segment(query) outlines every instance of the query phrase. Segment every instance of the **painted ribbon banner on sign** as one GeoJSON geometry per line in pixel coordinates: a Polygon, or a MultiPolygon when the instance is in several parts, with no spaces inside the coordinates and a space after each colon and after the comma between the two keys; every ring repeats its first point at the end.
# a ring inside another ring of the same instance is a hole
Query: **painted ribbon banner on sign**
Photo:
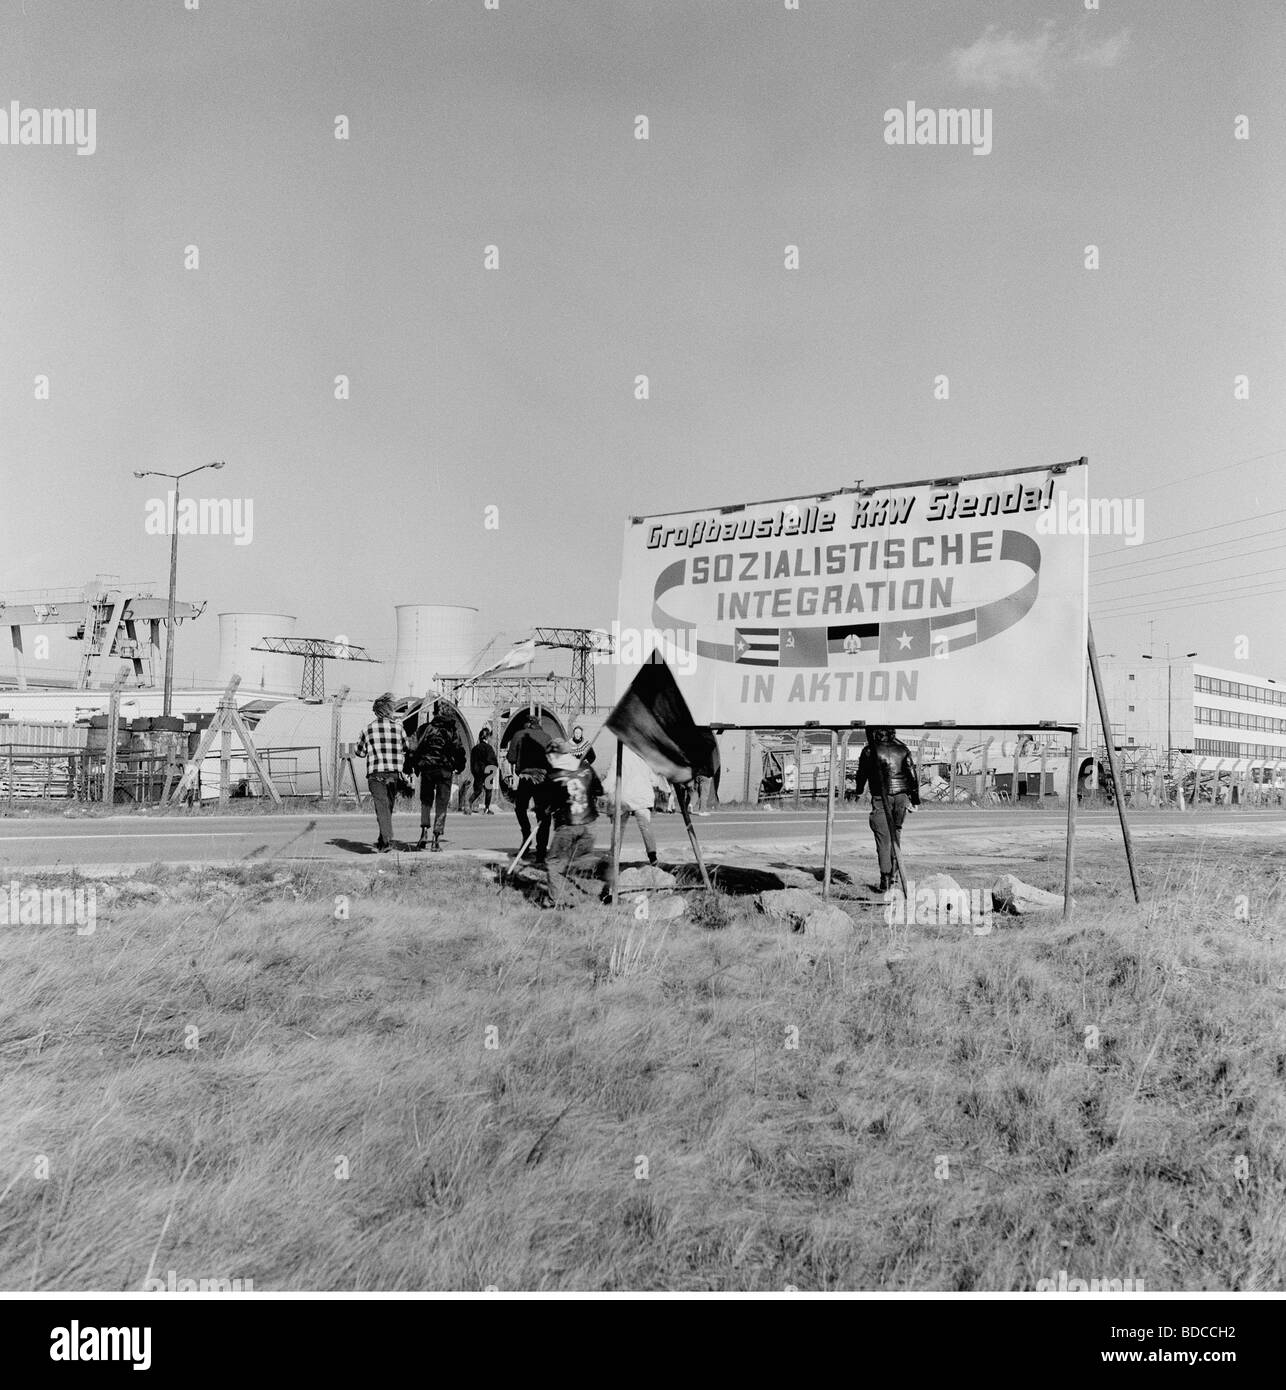
{"type": "Polygon", "coordinates": [[[946,721],[966,727],[1078,724],[1083,718],[1088,556],[1086,464],[1078,463],[942,482],[917,482],[701,511],[636,518],[627,524],[616,637],[619,694],[655,646],[669,663],[698,723],[754,727],[844,726],[855,720],[909,727],[946,721]]]}

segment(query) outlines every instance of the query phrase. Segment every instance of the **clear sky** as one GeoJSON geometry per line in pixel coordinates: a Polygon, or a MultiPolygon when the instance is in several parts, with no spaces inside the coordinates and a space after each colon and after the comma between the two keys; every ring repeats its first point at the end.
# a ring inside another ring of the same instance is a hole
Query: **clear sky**
{"type": "Polygon", "coordinates": [[[180,470],[220,457],[227,469],[196,478],[197,494],[253,501],[253,540],[198,535],[181,541],[180,595],[210,601],[209,614],[181,634],[180,671],[214,675],[218,610],[294,612],[300,635],[335,634],[391,654],[395,602],[476,604],[488,633],[537,623],[607,625],[614,615],[624,517],[872,482],[1026,466],[1089,455],[1093,494],[1145,500],[1145,546],[1093,540],[1092,609],[1100,650],[1124,655],[1170,644],[1217,665],[1285,677],[1286,501],[1285,6],[1276,0],[1055,0],[1039,3],[817,0],[535,0],[199,0],[0,0],[0,105],[95,108],[96,151],[0,144],[0,591],[78,584],[98,571],[165,582],[169,540],[144,529],[153,486],[132,469],[180,470]],[[992,150],[886,144],[884,111],[908,104],[990,109],[992,150]]]}

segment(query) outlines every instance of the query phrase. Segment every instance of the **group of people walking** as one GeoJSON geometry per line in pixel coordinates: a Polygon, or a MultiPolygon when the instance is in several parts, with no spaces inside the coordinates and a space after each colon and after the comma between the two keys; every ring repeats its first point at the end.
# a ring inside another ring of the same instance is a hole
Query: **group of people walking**
{"type": "MultiPolygon", "coordinates": [[[[388,693],[374,702],[374,718],[361,733],[356,752],[364,757],[379,830],[375,850],[386,853],[394,847],[392,813],[397,795],[414,790],[410,778],[419,776],[420,836],[416,849],[440,850],[454,779],[462,773],[458,806],[467,816],[485,796],[483,812],[494,815],[500,763],[489,729],[482,729],[477,743],[466,753],[458,720],[448,701],[435,702],[431,718],[408,739],[388,693]]],[[[575,863],[592,851],[598,799],[605,791],[594,769],[595,751],[578,724],[568,739],[554,739],[533,712],[504,752],[524,854],[534,841],[533,865],[548,869],[552,902],[561,904],[579,884],[575,863]]],[[[896,850],[906,814],[920,803],[919,779],[910,751],[892,728],[873,728],[858,761],[856,792],[872,789],[870,824],[876,844],[881,892],[893,886],[896,850]]],[[[650,865],[658,862],[651,822],[657,788],[651,769],[627,746],[622,749],[620,805],[623,823],[631,818],[638,826],[650,865]]]]}
{"type": "Polygon", "coordinates": [[[488,728],[481,730],[478,742],[467,753],[459,733],[459,724],[446,701],[435,702],[431,717],[408,739],[401,719],[396,716],[392,694],[385,694],[375,701],[372,720],[362,732],[355,750],[364,758],[378,825],[377,852],[385,853],[394,848],[392,814],[397,795],[414,792],[414,777],[419,779],[420,835],[416,848],[439,852],[455,778],[467,771],[460,781],[458,807],[463,815],[473,814],[480,798],[485,798],[481,814],[496,814],[492,801],[497,791],[498,759],[488,728]]]}

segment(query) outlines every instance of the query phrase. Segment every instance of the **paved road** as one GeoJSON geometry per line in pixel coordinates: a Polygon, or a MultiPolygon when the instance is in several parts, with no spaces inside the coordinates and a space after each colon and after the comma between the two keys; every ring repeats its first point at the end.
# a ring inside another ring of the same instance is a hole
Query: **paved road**
{"type": "MultiPolygon", "coordinates": [[[[0,819],[0,871],[78,868],[85,872],[117,873],[150,863],[219,863],[281,861],[373,862],[374,817],[369,812],[314,816],[294,814],[136,816],[0,819]]],[[[925,853],[949,857],[955,853],[1002,858],[1061,844],[1066,826],[1062,812],[968,809],[937,810],[931,807],[914,814],[907,827],[908,844],[925,853]]],[[[819,811],[726,811],[702,817],[696,823],[702,846],[713,856],[752,857],[781,847],[805,858],[820,855],[825,816],[819,811]]],[[[1286,847],[1286,810],[1173,812],[1141,809],[1130,814],[1131,830],[1140,844],[1189,844],[1233,838],[1286,847]]],[[[520,839],[512,812],[495,816],[449,817],[445,849],[493,859],[516,851],[520,839]]],[[[866,810],[843,809],[836,817],[836,856],[870,855],[866,810]]],[[[1078,843],[1117,843],[1120,829],[1111,810],[1081,810],[1078,815],[1078,843]]],[[[691,857],[680,817],[662,814],[653,820],[664,861],[691,857]]],[[[419,831],[416,813],[398,815],[395,827],[404,844],[413,843],[419,831]]],[[[626,858],[643,858],[638,832],[627,821],[624,846],[626,858]]],[[[607,840],[607,821],[600,821],[599,839],[607,840]]]]}

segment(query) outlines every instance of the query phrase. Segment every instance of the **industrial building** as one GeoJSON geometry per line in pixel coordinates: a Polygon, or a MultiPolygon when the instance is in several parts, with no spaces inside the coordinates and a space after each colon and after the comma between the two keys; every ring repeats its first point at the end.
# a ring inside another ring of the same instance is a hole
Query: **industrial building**
{"type": "MultiPolygon", "coordinates": [[[[193,755],[233,675],[241,679],[234,699],[279,790],[285,795],[313,796],[365,791],[364,771],[355,765],[352,747],[369,718],[372,696],[391,689],[406,712],[428,697],[446,695],[456,704],[460,737],[469,747],[488,726],[502,749],[531,712],[552,736],[566,736],[578,722],[590,738],[597,736],[610,704],[601,704],[591,654],[601,649],[598,634],[575,628],[534,628],[532,649],[521,670],[503,667],[507,643],[481,629],[478,610],[469,606],[410,603],[394,605],[392,660],[379,661],[342,639],[301,637],[296,615],[271,612],[220,612],[217,679],[172,690],[173,720],[163,720],[162,653],[167,606],[148,586],[122,584],[102,575],[82,588],[0,597],[0,623],[10,627],[9,661],[0,660],[0,788],[8,795],[77,795],[93,777],[87,770],[95,752],[101,758],[109,709],[116,711],[127,796],[118,782],[118,800],[156,800],[162,764],[193,755]]],[[[231,777],[246,788],[249,771],[237,750],[231,777]]],[[[179,621],[199,617],[203,605],[175,604],[179,621]]]]}
{"type": "MultiPolygon", "coordinates": [[[[1157,775],[1180,780],[1197,771],[1219,774],[1234,784],[1241,781],[1279,786],[1286,775],[1286,690],[1275,678],[1207,665],[1190,655],[1172,658],[1107,656],[1100,659],[1112,741],[1122,758],[1124,775],[1134,768],[1139,779],[1157,775]]],[[[1091,722],[1091,740],[1103,740],[1098,718],[1091,722]]]]}

